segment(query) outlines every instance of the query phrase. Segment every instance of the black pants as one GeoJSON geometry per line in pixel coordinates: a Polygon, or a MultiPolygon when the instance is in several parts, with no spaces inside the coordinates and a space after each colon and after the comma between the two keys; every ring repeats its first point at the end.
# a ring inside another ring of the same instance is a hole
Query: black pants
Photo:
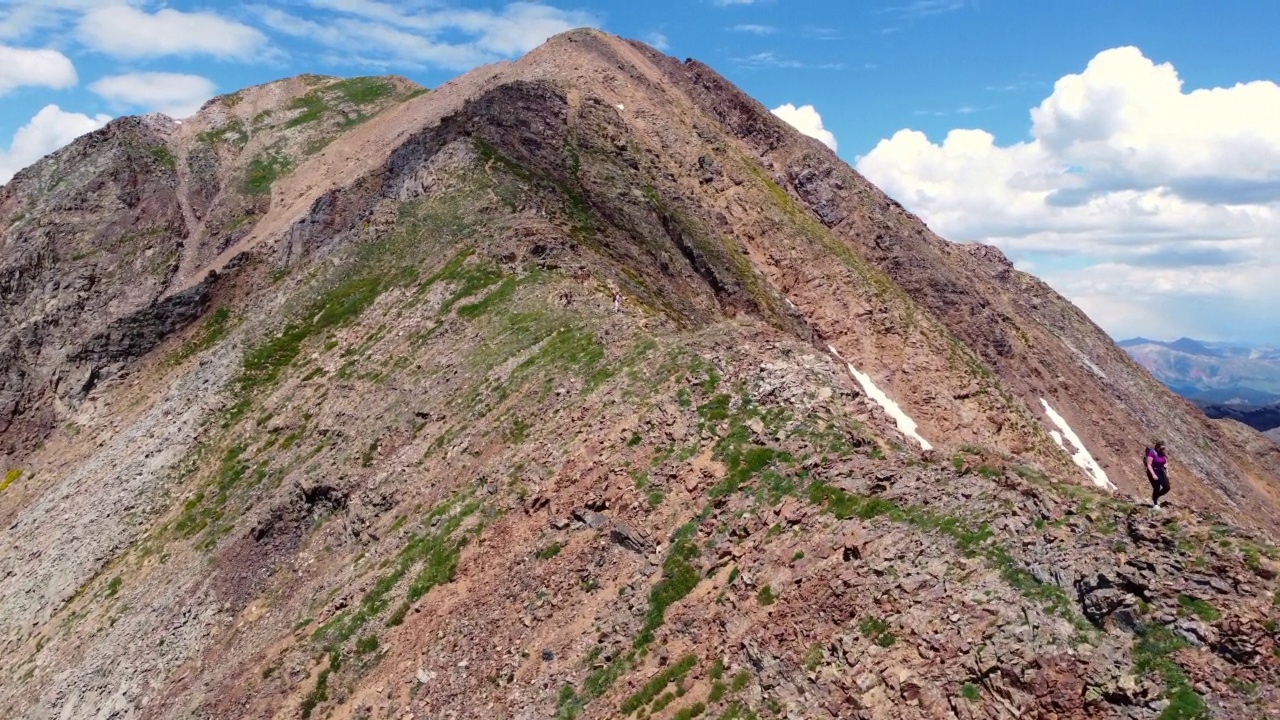
{"type": "Polygon", "coordinates": [[[1167,495],[1170,491],[1170,485],[1166,473],[1162,471],[1155,471],[1154,478],[1149,475],[1149,479],[1153,487],[1152,504],[1157,504],[1160,497],[1167,495]]]}

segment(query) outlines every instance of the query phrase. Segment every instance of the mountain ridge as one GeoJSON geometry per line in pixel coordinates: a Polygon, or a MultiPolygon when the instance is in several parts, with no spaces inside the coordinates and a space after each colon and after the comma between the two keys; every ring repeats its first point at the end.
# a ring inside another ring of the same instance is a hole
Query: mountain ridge
{"type": "MultiPolygon", "coordinates": [[[[216,100],[181,128],[186,161],[138,149],[76,185],[87,198],[120,197],[127,229],[99,209],[61,265],[36,258],[1,286],[26,323],[0,325],[21,373],[52,366],[53,382],[6,379],[3,409],[30,430],[4,450],[19,471],[0,496],[7,539],[0,580],[8,684],[0,699],[11,716],[116,712],[148,717],[389,717],[448,713],[502,717],[611,717],[623,713],[799,713],[807,717],[1013,716],[1018,708],[1074,717],[1155,717],[1169,708],[1227,716],[1275,707],[1274,692],[1244,693],[1237,684],[1276,686],[1266,619],[1274,586],[1275,447],[1239,424],[1209,422],[1147,375],[1075,308],[989,247],[948,245],[815,141],[801,136],[706,67],[592,30],[561,34],[519,61],[478,69],[427,93],[390,91],[371,109],[337,100],[344,90],[295,78],[262,125],[224,132],[270,108],[216,100]],[[51,315],[48,286],[105,237],[136,265],[165,249],[155,280],[131,302],[123,278],[97,280],[74,333],[103,342],[53,344],[79,307],[51,315]],[[1177,495],[1163,520],[1125,499],[1146,492],[1135,448],[1156,432],[1172,441],[1177,495]],[[168,199],[195,156],[215,170],[157,216],[129,204],[132,185],[168,199]],[[1119,493],[1093,488],[1082,458],[1098,462],[1119,493]],[[935,447],[916,444],[886,399],[935,447]],[[994,665],[974,644],[996,648],[994,665]]],[[[34,182],[95,148],[78,144],[0,191],[4,269],[50,238],[10,218],[41,202],[40,223],[60,218],[34,182]]]]}

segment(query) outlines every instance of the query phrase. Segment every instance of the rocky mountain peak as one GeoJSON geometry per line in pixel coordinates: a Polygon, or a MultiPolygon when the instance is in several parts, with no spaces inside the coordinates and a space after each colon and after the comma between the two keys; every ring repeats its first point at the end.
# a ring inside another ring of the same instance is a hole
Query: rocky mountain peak
{"type": "Polygon", "coordinates": [[[293,77],[217,98],[184,121],[122,119],[26,170],[0,192],[0,528],[0,708],[6,717],[244,718],[594,717],[1261,717],[1278,710],[1275,615],[1280,448],[1240,423],[1210,421],[1143,371],[1079,310],[989,246],[949,244],[813,139],[802,136],[706,66],[592,29],[559,34],[520,60],[478,68],[428,92],[400,78],[293,77]],[[1174,491],[1162,509],[1149,508],[1141,450],[1153,435],[1167,440],[1174,491]]]}

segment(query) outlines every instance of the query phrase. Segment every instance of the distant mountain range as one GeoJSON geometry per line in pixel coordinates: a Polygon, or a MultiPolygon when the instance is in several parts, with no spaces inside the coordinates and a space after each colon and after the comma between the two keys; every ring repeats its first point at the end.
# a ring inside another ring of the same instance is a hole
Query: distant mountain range
{"type": "Polygon", "coordinates": [[[1119,341],[1119,345],[1164,384],[1201,407],[1212,418],[1230,417],[1263,431],[1280,427],[1280,349],[1269,346],[1207,342],[1184,337],[1171,341],[1160,341],[1140,337],[1119,341]]]}

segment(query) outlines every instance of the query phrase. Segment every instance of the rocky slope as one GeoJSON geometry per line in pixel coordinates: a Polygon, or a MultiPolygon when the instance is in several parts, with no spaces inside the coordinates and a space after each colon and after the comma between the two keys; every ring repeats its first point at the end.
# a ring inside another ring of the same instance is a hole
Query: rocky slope
{"type": "Polygon", "coordinates": [[[266,718],[927,717],[1259,717],[1280,712],[1275,541],[1280,448],[1239,423],[1209,421],[1158,383],[1071,305],[988,247],[949,245],[814,141],[797,134],[705,66],[591,30],[561,34],[519,61],[480,68],[427,93],[399,79],[293,78],[217,99],[181,125],[159,117],[120,120],[20,174],[0,192],[4,460],[9,468],[0,497],[0,704],[6,717],[266,718]],[[1142,507],[1141,449],[1157,434],[1172,448],[1175,495],[1160,513],[1142,507]]]}

